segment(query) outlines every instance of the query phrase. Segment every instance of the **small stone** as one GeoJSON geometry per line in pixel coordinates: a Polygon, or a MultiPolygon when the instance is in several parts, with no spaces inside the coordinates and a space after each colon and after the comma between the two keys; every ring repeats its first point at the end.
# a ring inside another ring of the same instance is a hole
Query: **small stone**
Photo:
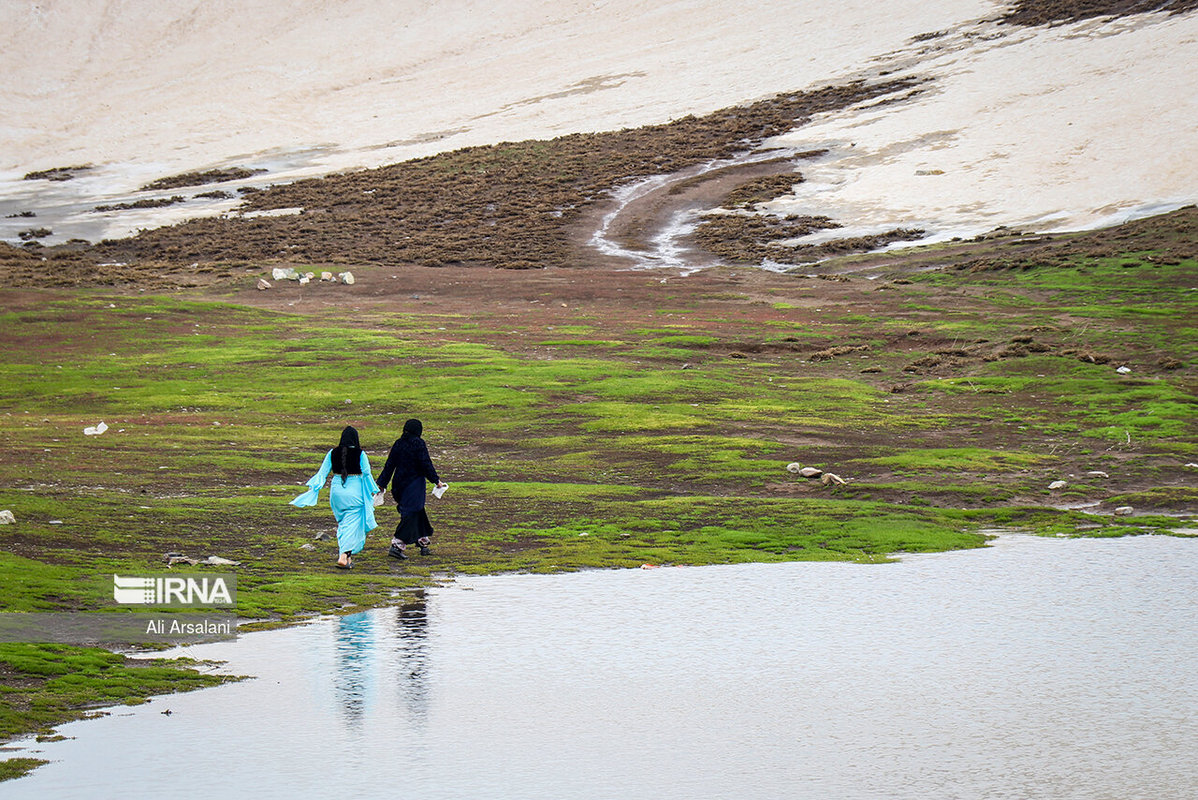
{"type": "Polygon", "coordinates": [[[355,279],[352,273],[347,271],[339,274],[339,278],[341,282],[347,285],[352,285],[355,283],[355,279]]]}
{"type": "Polygon", "coordinates": [[[299,277],[298,283],[301,285],[306,285],[310,282],[310,278],[306,276],[299,277]]]}
{"type": "Polygon", "coordinates": [[[17,521],[12,511],[7,509],[0,511],[0,524],[13,524],[17,521]]]}
{"type": "Polygon", "coordinates": [[[318,534],[314,537],[314,541],[322,541],[327,540],[331,538],[332,534],[326,531],[318,534]]]}
{"type": "Polygon", "coordinates": [[[1087,473],[1088,476],[1096,477],[1105,479],[1109,478],[1109,474],[1103,471],[1095,470],[1087,473]]]}
{"type": "Polygon", "coordinates": [[[315,546],[311,543],[306,543],[301,545],[299,549],[308,550],[315,550],[315,546]]]}
{"type": "Polygon", "coordinates": [[[1057,490],[1065,488],[1068,485],[1066,481],[1061,480],[1057,480],[1049,484],[1049,490],[1057,490]]]}
{"type": "Polygon", "coordinates": [[[1118,516],[1124,516],[1131,515],[1135,509],[1131,506],[1122,506],[1118,507],[1114,510],[1114,514],[1118,516]]]}
{"type": "Polygon", "coordinates": [[[267,290],[272,288],[272,284],[264,278],[260,278],[257,283],[257,289],[261,291],[263,290],[267,290]]]}
{"type": "Polygon", "coordinates": [[[800,475],[806,478],[812,478],[819,477],[824,474],[822,470],[812,467],[804,467],[799,470],[800,475]]]}
{"type": "Polygon", "coordinates": [[[797,462],[793,462],[788,464],[786,468],[789,473],[798,474],[802,468],[801,464],[797,462]]]}
{"type": "Polygon", "coordinates": [[[241,562],[217,556],[211,556],[211,555],[199,563],[216,566],[237,566],[241,564],[241,562]]]}
{"type": "Polygon", "coordinates": [[[1116,369],[1116,373],[1124,374],[1128,374],[1132,371],[1129,367],[1125,366],[1121,366],[1116,369]]]}
{"type": "Polygon", "coordinates": [[[823,473],[821,477],[821,483],[826,486],[834,484],[843,485],[846,483],[841,477],[833,473],[823,473]]]}
{"type": "Polygon", "coordinates": [[[319,279],[323,282],[334,281],[335,279],[333,273],[326,271],[322,271],[319,279]]]}

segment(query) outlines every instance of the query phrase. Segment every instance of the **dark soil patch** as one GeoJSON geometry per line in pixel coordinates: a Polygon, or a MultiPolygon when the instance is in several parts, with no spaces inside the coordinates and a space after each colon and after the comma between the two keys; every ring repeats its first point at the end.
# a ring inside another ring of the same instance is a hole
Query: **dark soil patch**
{"type": "Polygon", "coordinates": [[[738,187],[729,194],[725,200],[725,207],[731,209],[739,207],[748,207],[769,201],[790,193],[796,184],[803,182],[804,177],[798,172],[792,174],[770,175],[763,176],[747,182],[738,187]]]}
{"type": "Polygon", "coordinates": [[[74,178],[79,174],[93,169],[93,165],[77,165],[30,172],[23,176],[23,180],[46,180],[54,182],[61,182],[70,180],[74,178]]]}
{"type": "Polygon", "coordinates": [[[177,195],[169,198],[145,199],[124,203],[100,205],[95,207],[93,211],[100,212],[104,212],[135,209],[164,207],[180,203],[185,202],[186,198],[177,195]]]}
{"type": "Polygon", "coordinates": [[[239,168],[217,169],[201,172],[191,172],[156,180],[142,187],[142,191],[161,190],[218,183],[245,179],[268,171],[264,169],[239,168]]]}
{"type": "Polygon", "coordinates": [[[1011,11],[1001,17],[1001,22],[1026,26],[1041,26],[1072,22],[1095,17],[1121,17],[1145,13],[1161,13],[1178,14],[1190,11],[1198,6],[1198,0],[1018,0],[1011,11]]]}

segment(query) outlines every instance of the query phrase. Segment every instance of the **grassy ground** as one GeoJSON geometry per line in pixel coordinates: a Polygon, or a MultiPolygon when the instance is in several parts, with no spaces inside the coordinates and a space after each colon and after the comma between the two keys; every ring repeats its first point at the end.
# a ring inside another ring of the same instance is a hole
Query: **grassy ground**
{"type": "MultiPolygon", "coordinates": [[[[104,649],[0,642],[0,739],[39,731],[43,736],[52,736],[53,726],[87,715],[86,709],[120,704],[131,705],[145,702],[154,695],[212,686],[227,681],[229,677],[201,673],[192,668],[196,663],[186,660],[131,659],[104,649]]],[[[14,759],[0,763],[0,780],[17,776],[43,762],[36,759],[14,759]]]]}
{"type": "MultiPolygon", "coordinates": [[[[162,570],[166,551],[240,560],[238,612],[247,617],[283,617],[375,604],[442,571],[540,570],[635,566],[646,561],[696,564],[785,558],[878,560],[896,553],[982,545],[977,529],[1002,522],[1061,532],[1097,524],[1110,531],[1165,530],[1176,523],[1166,516],[1081,516],[1059,508],[1088,502],[1182,511],[1193,498],[1182,462],[1193,426],[1190,368],[1193,356],[1192,293],[1175,290],[1195,272],[1192,259],[1162,267],[1142,257],[1087,262],[1054,271],[934,272],[859,290],[887,289],[885,313],[853,301],[842,283],[813,328],[795,303],[678,295],[669,307],[626,307],[636,320],[605,318],[585,306],[556,310],[554,326],[532,314],[513,320],[484,307],[469,315],[441,310],[293,313],[179,297],[84,292],[49,296],[3,316],[5,361],[0,422],[6,440],[0,506],[13,510],[19,524],[0,529],[5,609],[93,609],[109,604],[110,572],[162,570]],[[383,527],[351,575],[329,571],[333,545],[313,537],[334,527],[330,513],[287,506],[346,422],[358,426],[376,469],[407,416],[423,417],[435,460],[455,487],[432,511],[442,530],[435,557],[401,566],[382,558],[383,527]],[[848,480],[831,487],[787,473],[788,462],[816,465],[848,480]],[[111,429],[99,437],[81,431],[103,419],[111,429]],[[1043,296],[1052,296],[1056,313],[1045,318],[1043,296]]],[[[779,297],[793,297],[823,281],[779,278],[779,297]]]]}

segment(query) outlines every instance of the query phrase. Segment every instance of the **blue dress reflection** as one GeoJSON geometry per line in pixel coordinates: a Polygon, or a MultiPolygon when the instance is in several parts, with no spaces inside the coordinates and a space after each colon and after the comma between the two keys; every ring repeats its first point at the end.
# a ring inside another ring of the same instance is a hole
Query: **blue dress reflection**
{"type": "Polygon", "coordinates": [[[360,722],[367,706],[370,686],[370,658],[374,645],[373,619],[368,611],[340,617],[337,624],[335,645],[336,661],[336,673],[334,683],[342,711],[347,721],[360,722]]]}

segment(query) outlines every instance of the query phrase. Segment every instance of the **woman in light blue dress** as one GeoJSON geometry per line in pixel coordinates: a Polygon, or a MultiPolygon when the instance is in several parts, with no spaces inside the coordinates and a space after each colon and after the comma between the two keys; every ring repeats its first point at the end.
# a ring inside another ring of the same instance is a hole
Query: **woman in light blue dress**
{"type": "Polygon", "coordinates": [[[361,449],[357,430],[348,425],[342,432],[339,445],[328,451],[318,472],[307,482],[308,490],[291,501],[296,507],[308,507],[317,505],[320,492],[331,472],[333,476],[330,494],[330,504],[338,523],[337,536],[340,556],[335,566],[342,569],[352,568],[352,555],[363,549],[367,532],[377,527],[372,497],[380,491],[373,478],[367,456],[361,449]]]}

